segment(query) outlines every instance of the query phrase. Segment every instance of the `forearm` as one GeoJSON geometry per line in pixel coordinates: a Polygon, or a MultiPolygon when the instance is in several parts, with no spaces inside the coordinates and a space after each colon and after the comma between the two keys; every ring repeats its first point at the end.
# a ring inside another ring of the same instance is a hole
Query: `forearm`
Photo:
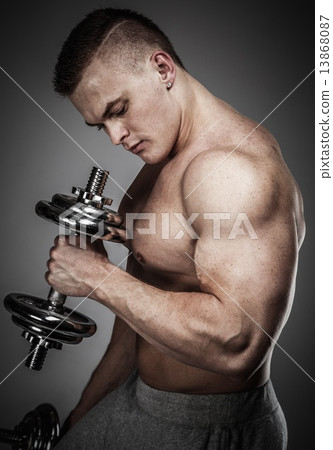
{"type": "Polygon", "coordinates": [[[134,369],[136,365],[135,345],[136,337],[136,333],[124,322],[120,318],[116,317],[111,340],[105,353],[102,359],[92,375],[91,378],[83,392],[76,408],[81,413],[85,413],[97,403],[109,392],[115,389],[123,383],[134,369]]]}
{"type": "MultiPolygon", "coordinates": [[[[92,297],[111,309],[114,313],[120,316],[127,324],[147,341],[166,354],[186,364],[212,371],[219,372],[229,365],[229,359],[232,352],[237,349],[235,342],[235,321],[230,319],[230,309],[213,295],[200,292],[178,292],[164,291],[144,283],[118,268],[113,268],[114,272],[97,288],[92,297]]],[[[104,267],[105,274],[111,271],[110,267],[104,267]]]]}

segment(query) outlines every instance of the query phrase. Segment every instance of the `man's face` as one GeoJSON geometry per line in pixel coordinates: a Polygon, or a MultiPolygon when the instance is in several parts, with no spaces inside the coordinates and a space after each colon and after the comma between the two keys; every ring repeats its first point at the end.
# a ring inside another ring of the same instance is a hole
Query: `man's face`
{"type": "Polygon", "coordinates": [[[125,149],[137,154],[145,162],[152,164],[162,161],[167,157],[173,148],[179,134],[181,119],[181,112],[166,87],[166,83],[162,81],[159,72],[148,58],[139,72],[131,73],[127,70],[115,69],[95,59],[86,70],[82,79],[74,92],[69,98],[85,119],[86,123],[105,130],[114,145],[122,144],[125,149]]]}

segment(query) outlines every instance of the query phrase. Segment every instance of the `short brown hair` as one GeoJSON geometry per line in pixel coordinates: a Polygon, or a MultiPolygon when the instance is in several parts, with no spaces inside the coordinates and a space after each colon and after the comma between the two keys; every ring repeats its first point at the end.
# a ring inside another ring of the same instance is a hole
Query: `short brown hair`
{"type": "Polygon", "coordinates": [[[55,91],[63,96],[67,96],[72,94],[82,78],[84,71],[89,65],[94,57],[98,55],[102,58],[108,57],[115,53],[134,68],[135,64],[143,57],[143,51],[149,49],[161,50],[167,52],[178,66],[185,69],[173,46],[165,34],[151,20],[136,12],[126,9],[105,8],[91,12],[73,29],[63,45],[55,67],[53,81],[55,91]],[[129,50],[134,58],[128,55],[129,50]]]}

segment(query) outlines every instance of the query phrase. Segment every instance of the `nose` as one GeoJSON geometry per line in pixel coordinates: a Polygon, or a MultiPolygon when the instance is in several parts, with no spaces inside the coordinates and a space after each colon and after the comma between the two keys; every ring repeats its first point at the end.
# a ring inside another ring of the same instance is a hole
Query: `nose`
{"type": "Polygon", "coordinates": [[[106,124],[106,129],[109,136],[111,140],[114,145],[118,145],[122,143],[124,139],[125,138],[129,136],[129,131],[124,125],[119,122],[113,121],[112,123],[106,124]]]}

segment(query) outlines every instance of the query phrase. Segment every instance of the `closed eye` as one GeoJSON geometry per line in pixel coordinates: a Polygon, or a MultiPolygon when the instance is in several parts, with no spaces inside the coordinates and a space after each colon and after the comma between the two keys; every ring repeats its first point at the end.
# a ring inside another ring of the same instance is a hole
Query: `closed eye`
{"type": "Polygon", "coordinates": [[[122,107],[119,111],[116,111],[109,116],[111,117],[117,117],[122,116],[127,112],[128,106],[128,101],[124,103],[122,107]]]}
{"type": "Polygon", "coordinates": [[[101,128],[105,125],[101,124],[93,124],[89,123],[86,121],[85,120],[85,124],[90,127],[97,127],[99,131],[101,129],[103,129],[101,128]]]}
{"type": "MultiPolygon", "coordinates": [[[[125,114],[128,110],[128,101],[126,101],[123,105],[121,109],[119,111],[115,111],[109,114],[109,118],[111,119],[112,118],[124,116],[125,114]]],[[[105,126],[103,123],[97,124],[92,124],[85,121],[86,125],[90,126],[91,127],[96,127],[98,131],[99,131],[105,128],[105,126]]]]}

